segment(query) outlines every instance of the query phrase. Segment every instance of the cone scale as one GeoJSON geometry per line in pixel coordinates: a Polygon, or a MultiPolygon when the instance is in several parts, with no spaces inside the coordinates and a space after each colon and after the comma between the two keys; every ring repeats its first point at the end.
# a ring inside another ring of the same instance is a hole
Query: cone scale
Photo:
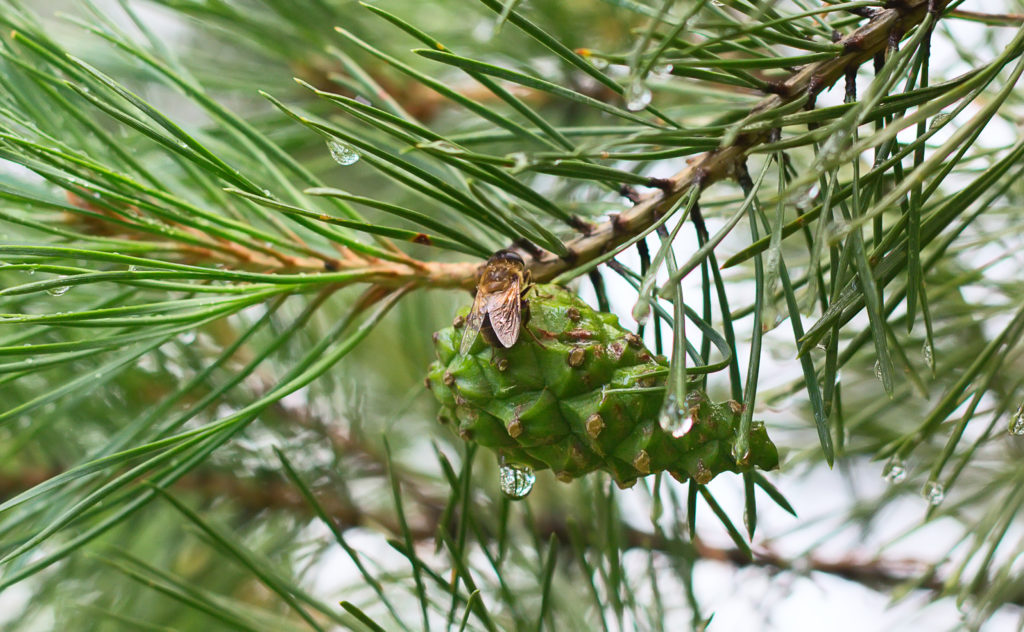
{"type": "Polygon", "coordinates": [[[464,332],[465,310],[454,320],[456,324],[433,334],[437,359],[430,367],[426,383],[441,405],[439,420],[452,426],[460,437],[496,451],[505,463],[553,471],[558,479],[568,482],[599,469],[608,472],[620,486],[628,487],[647,474],[666,471],[680,481],[692,479],[704,485],[722,471],[739,472],[752,467],[769,470],[778,466],[778,453],[760,422],[752,424],[749,466],[738,465],[732,456],[741,407],[734,402],[714,404],[700,391],[690,391],[686,403],[693,425],[683,436],[674,437],[658,425],[668,368],[665,360],[650,353],[636,335],[622,328],[613,314],[597,312],[561,285],[535,285],[528,294],[531,317],[513,348],[491,348],[480,335],[466,356],[457,352],[464,332]]]}

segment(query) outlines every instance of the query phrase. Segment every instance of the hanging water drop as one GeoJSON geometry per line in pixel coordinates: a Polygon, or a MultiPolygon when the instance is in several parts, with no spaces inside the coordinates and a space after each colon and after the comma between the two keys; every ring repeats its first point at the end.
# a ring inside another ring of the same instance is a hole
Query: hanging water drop
{"type": "Polygon", "coordinates": [[[1024,435],[1024,402],[1022,402],[1011,419],[1009,426],[1009,433],[1016,436],[1020,436],[1024,435]]]}
{"type": "Polygon", "coordinates": [[[929,131],[935,128],[940,127],[946,124],[949,120],[953,118],[952,114],[945,112],[940,112],[934,116],[930,122],[928,127],[929,131]]]}
{"type": "Polygon", "coordinates": [[[922,349],[922,356],[925,363],[929,368],[934,369],[934,350],[932,345],[930,341],[926,340],[923,344],[922,349]]]}
{"type": "Polygon", "coordinates": [[[659,423],[662,429],[669,433],[676,438],[684,436],[693,427],[693,422],[685,408],[680,406],[679,400],[675,394],[668,394],[666,398],[659,416],[659,423]]]}
{"type": "Polygon", "coordinates": [[[652,95],[651,91],[641,79],[633,79],[626,88],[624,96],[626,100],[626,108],[631,111],[640,111],[648,107],[652,100],[652,95]]]}
{"type": "Polygon", "coordinates": [[[515,152],[506,156],[506,157],[514,161],[511,171],[515,173],[526,169],[530,163],[528,156],[523,152],[515,152]]]}
{"type": "Polygon", "coordinates": [[[894,484],[902,483],[906,479],[907,471],[905,465],[898,457],[893,457],[885,466],[882,473],[887,482],[894,484]]]}
{"type": "Polygon", "coordinates": [[[502,463],[499,475],[499,483],[501,491],[509,498],[515,500],[521,499],[527,496],[533,488],[536,478],[534,471],[530,467],[502,463]]]}
{"type": "Polygon", "coordinates": [[[638,299],[630,313],[639,326],[645,326],[649,320],[651,311],[650,302],[644,299],[638,299]]]}
{"type": "Polygon", "coordinates": [[[651,70],[652,74],[658,78],[662,79],[670,76],[674,68],[673,64],[667,63],[654,66],[651,70]]]}
{"type": "MultiPolygon", "coordinates": [[[[52,287],[46,290],[49,295],[56,296],[61,296],[67,292],[71,287],[66,285],[64,286],[60,286],[52,287]]],[[[62,274],[59,278],[65,278],[62,274]]]]}
{"type": "Polygon", "coordinates": [[[839,160],[848,146],[848,142],[849,132],[840,130],[831,135],[822,147],[820,154],[820,160],[825,163],[834,162],[839,160]]]}
{"type": "Polygon", "coordinates": [[[340,166],[348,166],[353,164],[359,160],[359,154],[350,146],[335,139],[331,139],[327,143],[328,148],[331,156],[340,166]]]}
{"type": "Polygon", "coordinates": [[[945,497],[945,491],[942,484],[933,480],[927,482],[922,490],[922,495],[928,502],[931,506],[936,506],[942,503],[945,497]]]}
{"type": "Polygon", "coordinates": [[[813,208],[820,193],[820,186],[816,183],[812,185],[798,190],[789,196],[789,201],[795,205],[800,210],[805,212],[813,208]]]}
{"type": "Polygon", "coordinates": [[[883,381],[883,377],[882,366],[880,360],[876,360],[874,367],[874,372],[875,376],[879,381],[883,381]]]}

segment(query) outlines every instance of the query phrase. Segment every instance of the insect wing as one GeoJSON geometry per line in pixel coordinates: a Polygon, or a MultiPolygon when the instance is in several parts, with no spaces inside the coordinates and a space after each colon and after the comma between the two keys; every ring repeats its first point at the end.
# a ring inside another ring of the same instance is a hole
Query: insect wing
{"type": "Polygon", "coordinates": [[[520,332],[521,312],[520,283],[510,283],[509,288],[499,293],[491,295],[488,302],[487,313],[490,318],[490,323],[496,336],[503,346],[509,348],[513,346],[517,340],[520,332]]]}
{"type": "Polygon", "coordinates": [[[465,330],[461,341],[459,351],[460,355],[466,355],[472,347],[483,324],[486,314],[487,299],[484,292],[477,292],[473,305],[466,319],[465,326],[465,330]]]}

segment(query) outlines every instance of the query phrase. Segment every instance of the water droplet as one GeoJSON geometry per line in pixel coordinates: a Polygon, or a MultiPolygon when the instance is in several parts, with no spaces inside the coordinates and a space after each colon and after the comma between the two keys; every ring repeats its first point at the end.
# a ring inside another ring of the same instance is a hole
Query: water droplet
{"type": "Polygon", "coordinates": [[[882,366],[880,360],[876,360],[874,367],[874,372],[875,376],[879,381],[883,381],[883,377],[882,366]]]}
{"type": "Polygon", "coordinates": [[[820,158],[822,162],[827,163],[838,161],[848,146],[849,133],[843,130],[840,130],[830,136],[821,148],[820,158]]]}
{"type": "Polygon", "coordinates": [[[640,299],[635,304],[630,313],[639,326],[645,326],[649,320],[651,311],[650,301],[644,299],[640,299]]]}
{"type": "Polygon", "coordinates": [[[179,342],[185,345],[190,345],[195,342],[196,338],[196,332],[193,330],[187,331],[180,334],[177,336],[179,342]]]}
{"type": "Polygon", "coordinates": [[[530,162],[529,157],[523,152],[515,152],[506,156],[506,157],[512,159],[514,163],[512,169],[513,172],[519,172],[529,166],[530,162]]]}
{"type": "Polygon", "coordinates": [[[934,116],[929,124],[929,131],[935,128],[946,124],[952,117],[951,113],[944,112],[940,112],[934,116]]]}
{"type": "Polygon", "coordinates": [[[1024,402],[1022,402],[1014,415],[1011,419],[1009,426],[1009,431],[1012,435],[1019,436],[1024,435],[1024,402]]]}
{"type": "Polygon", "coordinates": [[[751,453],[749,446],[744,452],[740,452],[737,445],[734,444],[731,453],[733,460],[740,466],[746,466],[750,464],[751,453]]]}
{"type": "Polygon", "coordinates": [[[673,437],[678,438],[683,436],[693,427],[693,422],[686,408],[680,406],[678,398],[675,394],[668,394],[666,398],[659,416],[659,423],[662,429],[670,433],[673,437]]]}
{"type": "Polygon", "coordinates": [[[885,466],[882,473],[887,482],[894,484],[902,483],[906,478],[907,472],[904,462],[897,457],[893,457],[885,466]]]}
{"type": "Polygon", "coordinates": [[[672,64],[667,63],[665,64],[655,65],[651,70],[652,74],[658,78],[666,78],[671,75],[674,68],[672,64]]]}
{"type": "Polygon", "coordinates": [[[820,185],[816,183],[812,185],[798,190],[789,196],[789,201],[793,204],[800,210],[805,212],[813,208],[820,193],[820,185]]]}
{"type": "Polygon", "coordinates": [[[648,107],[652,100],[652,95],[651,91],[643,81],[639,79],[633,79],[626,88],[624,95],[626,102],[626,108],[631,111],[640,111],[648,107]]]}
{"type": "Polygon", "coordinates": [[[521,499],[528,495],[532,489],[534,485],[536,477],[531,467],[525,466],[506,464],[503,463],[500,468],[499,481],[501,491],[509,498],[515,500],[521,499]]]}
{"type": "Polygon", "coordinates": [[[945,491],[943,485],[937,481],[931,480],[926,483],[922,490],[922,495],[932,506],[936,506],[942,503],[945,497],[945,491]]]}
{"type": "MultiPolygon", "coordinates": [[[[49,295],[56,296],[61,296],[67,292],[70,288],[70,286],[55,286],[57,287],[52,287],[46,290],[49,295]]],[[[62,274],[59,278],[65,278],[62,274]]]]}
{"type": "Polygon", "coordinates": [[[600,57],[594,56],[590,56],[590,62],[593,66],[599,70],[603,70],[607,68],[609,64],[608,60],[600,57]]]}
{"type": "Polygon", "coordinates": [[[133,264],[129,266],[128,271],[132,272],[136,272],[139,270],[138,266],[137,266],[133,264]]]}
{"type": "Polygon", "coordinates": [[[922,355],[923,359],[927,366],[933,369],[935,365],[934,360],[934,349],[930,341],[926,340],[922,346],[922,355]]]}
{"type": "Polygon", "coordinates": [[[359,154],[350,146],[335,139],[331,139],[327,143],[328,148],[331,156],[339,165],[344,166],[352,165],[359,160],[359,154]]]}

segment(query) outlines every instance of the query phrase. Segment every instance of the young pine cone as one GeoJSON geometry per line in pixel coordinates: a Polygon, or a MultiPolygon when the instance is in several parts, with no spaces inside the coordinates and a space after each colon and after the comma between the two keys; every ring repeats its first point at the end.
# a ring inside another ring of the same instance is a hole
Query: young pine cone
{"type": "Polygon", "coordinates": [[[461,437],[497,451],[505,464],[540,469],[551,468],[559,479],[567,482],[598,469],[609,472],[620,486],[629,487],[641,476],[664,470],[681,481],[691,478],[704,485],[722,471],[740,471],[752,466],[768,470],[778,466],[778,453],[761,422],[752,423],[749,466],[739,466],[732,455],[741,408],[736,402],[713,404],[701,390],[689,391],[685,405],[693,426],[681,436],[674,436],[658,426],[668,368],[664,358],[651,355],[638,337],[620,326],[615,315],[595,311],[564,287],[538,284],[527,293],[529,319],[512,348],[490,347],[480,335],[465,355],[458,353],[467,320],[464,309],[454,325],[433,334],[438,360],[431,365],[426,383],[440,403],[439,421],[453,424],[461,437]]]}

